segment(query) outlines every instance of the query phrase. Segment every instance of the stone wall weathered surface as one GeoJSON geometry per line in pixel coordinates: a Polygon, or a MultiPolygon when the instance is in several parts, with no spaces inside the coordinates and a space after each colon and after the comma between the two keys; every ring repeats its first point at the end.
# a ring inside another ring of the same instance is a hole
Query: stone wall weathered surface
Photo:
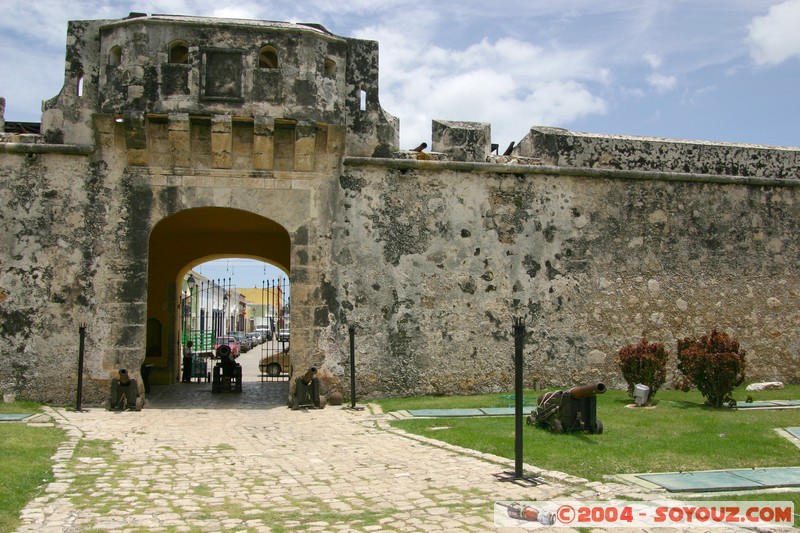
{"type": "MultiPolygon", "coordinates": [[[[601,178],[528,169],[517,173],[448,169],[448,165],[351,161],[339,178],[342,195],[334,228],[334,265],[331,344],[346,347],[344,323],[357,325],[359,387],[364,394],[440,394],[506,390],[513,386],[512,316],[526,316],[525,385],[565,385],[602,380],[615,386],[622,383],[614,359],[620,347],[643,336],[665,343],[674,356],[676,339],[718,328],[737,336],[749,354],[748,377],[797,381],[799,287],[795,261],[800,245],[796,229],[797,187],[751,187],[734,184],[601,178]]],[[[347,353],[342,350],[329,356],[328,366],[339,372],[347,370],[347,353]]]]}
{"type": "Polygon", "coordinates": [[[602,169],[749,177],[762,177],[780,179],[800,179],[800,160],[797,149],[763,145],[744,145],[703,141],[615,135],[604,135],[571,131],[559,128],[537,126],[531,129],[514,150],[518,155],[540,157],[545,165],[602,169]]]}
{"type": "Polygon", "coordinates": [[[106,165],[89,161],[85,157],[31,154],[4,154],[0,161],[0,197],[5,206],[0,231],[5,250],[0,259],[0,291],[3,296],[0,306],[0,334],[4,347],[0,363],[0,386],[3,392],[29,393],[31,384],[35,382],[36,393],[29,395],[42,400],[64,401],[64,390],[76,391],[76,378],[79,323],[95,313],[98,291],[94,281],[98,258],[102,257],[106,246],[102,230],[108,214],[108,191],[104,185],[106,165]]]}

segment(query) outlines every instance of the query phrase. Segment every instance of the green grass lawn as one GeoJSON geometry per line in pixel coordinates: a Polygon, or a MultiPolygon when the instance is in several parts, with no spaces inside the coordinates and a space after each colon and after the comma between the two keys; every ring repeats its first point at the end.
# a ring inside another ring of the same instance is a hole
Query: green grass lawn
{"type": "MultiPolygon", "coordinates": [[[[0,480],[0,531],[14,531],[19,525],[19,514],[28,501],[35,497],[41,485],[52,480],[51,458],[59,445],[66,437],[60,429],[51,427],[30,427],[23,423],[15,422],[1,422],[0,427],[0,480]]],[[[36,404],[20,402],[8,404],[0,402],[0,413],[36,413],[39,409],[36,404]]]]}
{"type": "MultiPolygon", "coordinates": [[[[524,461],[544,469],[561,471],[595,481],[603,480],[605,475],[734,468],[793,466],[800,464],[800,449],[775,432],[775,428],[800,426],[800,410],[754,411],[711,408],[705,405],[699,392],[658,391],[655,409],[626,408],[632,402],[625,391],[609,391],[597,397],[597,415],[604,425],[604,434],[595,435],[586,433],[556,434],[538,427],[524,425],[524,461]]],[[[475,418],[417,419],[394,421],[392,425],[413,433],[508,458],[514,459],[514,417],[481,417],[475,418]]],[[[386,411],[405,409],[506,406],[514,403],[500,394],[465,397],[432,397],[382,400],[377,402],[386,411]]],[[[750,394],[754,400],[779,399],[800,399],[800,386],[789,386],[782,390],[751,393],[736,391],[733,396],[742,401],[750,394]]],[[[525,395],[535,396],[541,392],[526,391],[525,395]]],[[[531,407],[525,407],[526,416],[531,407]]]]}

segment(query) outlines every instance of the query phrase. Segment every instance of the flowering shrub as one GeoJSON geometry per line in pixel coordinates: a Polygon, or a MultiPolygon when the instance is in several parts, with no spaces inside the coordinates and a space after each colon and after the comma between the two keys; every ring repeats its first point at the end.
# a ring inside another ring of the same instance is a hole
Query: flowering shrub
{"type": "Polygon", "coordinates": [[[650,403],[658,390],[664,384],[666,377],[666,365],[668,354],[662,343],[648,343],[647,339],[643,337],[637,345],[629,344],[620,349],[616,360],[628,385],[628,393],[632,398],[635,385],[640,383],[649,387],[650,391],[648,403],[650,403]]]}
{"type": "Polygon", "coordinates": [[[688,337],[677,342],[678,368],[685,376],[680,385],[680,389],[687,390],[692,384],[702,393],[709,405],[720,407],[725,403],[736,405],[731,395],[733,389],[744,381],[746,364],[745,359],[746,352],[740,349],[738,341],[730,338],[727,334],[713,330],[710,335],[697,339],[688,337]]]}

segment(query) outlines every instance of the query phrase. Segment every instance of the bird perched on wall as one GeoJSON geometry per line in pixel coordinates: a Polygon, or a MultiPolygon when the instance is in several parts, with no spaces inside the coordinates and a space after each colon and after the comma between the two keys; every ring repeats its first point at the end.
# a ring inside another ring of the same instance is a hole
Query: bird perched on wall
{"type": "Polygon", "coordinates": [[[511,141],[510,145],[508,146],[503,155],[506,156],[510,156],[512,153],[515,143],[515,141],[511,141]]]}
{"type": "Polygon", "coordinates": [[[418,152],[422,152],[426,147],[427,149],[427,144],[426,142],[423,142],[418,146],[409,151],[418,152]]]}

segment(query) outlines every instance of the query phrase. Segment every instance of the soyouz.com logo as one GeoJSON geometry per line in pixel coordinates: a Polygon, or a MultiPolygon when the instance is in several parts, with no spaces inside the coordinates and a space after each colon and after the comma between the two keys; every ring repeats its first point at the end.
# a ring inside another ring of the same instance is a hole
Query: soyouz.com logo
{"type": "Polygon", "coordinates": [[[751,502],[709,501],[679,502],[668,500],[641,502],[613,500],[609,501],[583,502],[572,500],[558,501],[512,501],[496,502],[494,509],[494,524],[499,527],[514,527],[532,529],[547,527],[685,527],[696,527],[705,528],[738,526],[747,527],[767,526],[792,528],[794,520],[794,507],[791,501],[755,501],[751,502]]]}

